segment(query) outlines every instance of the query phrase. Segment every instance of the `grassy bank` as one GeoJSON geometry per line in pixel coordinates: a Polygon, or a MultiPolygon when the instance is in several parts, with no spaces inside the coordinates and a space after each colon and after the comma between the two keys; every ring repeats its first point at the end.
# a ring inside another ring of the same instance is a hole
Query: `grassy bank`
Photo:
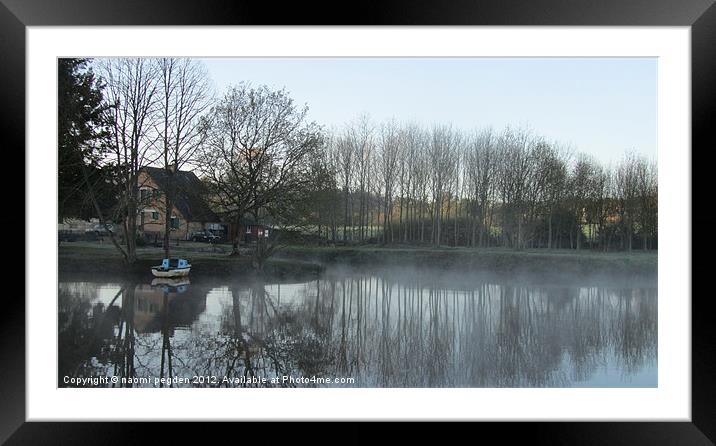
{"type": "MultiPolygon", "coordinates": [[[[126,265],[121,256],[112,245],[88,242],[63,243],[58,249],[58,267],[61,277],[75,273],[94,274],[101,276],[114,275],[129,275],[143,277],[151,277],[150,267],[160,263],[163,256],[163,249],[152,247],[139,248],[136,262],[130,266],[126,265]]],[[[237,257],[228,255],[230,249],[225,246],[212,247],[206,244],[194,243],[186,243],[178,247],[172,247],[171,256],[188,258],[192,265],[191,275],[205,277],[248,276],[256,274],[249,253],[237,257]]],[[[314,263],[283,259],[270,259],[264,267],[264,273],[277,278],[303,278],[317,275],[321,268],[314,263]]]]}
{"type": "Polygon", "coordinates": [[[352,247],[287,247],[276,256],[281,259],[314,262],[320,264],[329,264],[338,263],[354,266],[377,265],[397,265],[413,267],[426,266],[454,271],[488,271],[497,273],[566,274],[583,275],[606,274],[620,274],[657,276],[657,252],[602,252],[563,250],[529,250],[517,251],[509,249],[434,248],[352,247]]]}
{"type": "MultiPolygon", "coordinates": [[[[611,274],[655,277],[657,273],[657,252],[602,252],[563,250],[530,250],[516,251],[507,249],[431,248],[419,247],[315,247],[291,246],[280,250],[265,266],[265,273],[277,277],[303,277],[317,274],[323,267],[336,264],[354,267],[379,267],[392,266],[437,268],[452,271],[479,271],[505,274],[526,273],[533,274],[602,275],[611,274]]],[[[147,275],[151,266],[158,264],[163,255],[162,248],[149,247],[139,248],[137,263],[129,267],[124,264],[121,257],[110,244],[88,243],[67,243],[59,247],[59,273],[81,272],[86,273],[122,273],[147,275]]],[[[229,246],[213,246],[197,243],[185,243],[172,249],[172,256],[189,258],[192,263],[192,275],[219,276],[254,274],[249,252],[239,257],[228,256],[229,246]]]]}

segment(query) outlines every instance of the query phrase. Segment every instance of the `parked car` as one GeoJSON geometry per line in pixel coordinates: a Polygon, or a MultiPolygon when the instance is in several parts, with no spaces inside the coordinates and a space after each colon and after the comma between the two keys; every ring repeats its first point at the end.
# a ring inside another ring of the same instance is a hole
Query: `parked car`
{"type": "Polygon", "coordinates": [[[208,231],[199,231],[192,233],[190,239],[195,242],[208,242],[213,243],[218,242],[220,238],[212,233],[208,231]]]}
{"type": "Polygon", "coordinates": [[[101,224],[96,224],[91,227],[85,230],[86,234],[90,233],[94,234],[98,236],[107,236],[111,233],[115,233],[115,229],[113,224],[109,224],[105,225],[101,224]]]}

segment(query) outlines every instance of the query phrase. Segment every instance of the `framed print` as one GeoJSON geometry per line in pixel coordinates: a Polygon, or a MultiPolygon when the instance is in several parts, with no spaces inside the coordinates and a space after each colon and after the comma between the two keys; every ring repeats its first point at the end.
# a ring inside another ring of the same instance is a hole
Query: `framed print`
{"type": "MultiPolygon", "coordinates": [[[[711,143],[716,8],[710,1],[649,6],[533,3],[528,7],[493,3],[396,9],[389,15],[358,9],[354,16],[317,20],[288,7],[267,19],[261,6],[237,3],[210,11],[189,2],[168,15],[154,2],[137,14],[127,5],[91,7],[78,0],[73,7],[2,0],[4,126],[16,145],[26,147],[26,305],[10,300],[4,313],[2,388],[4,409],[2,438],[13,444],[45,438],[69,442],[82,438],[83,421],[453,421],[566,422],[521,424],[538,435],[596,441],[708,443],[713,437],[713,337],[702,300],[692,299],[691,148],[711,143]]],[[[119,435],[117,425],[90,424],[86,428],[119,435]]]]}

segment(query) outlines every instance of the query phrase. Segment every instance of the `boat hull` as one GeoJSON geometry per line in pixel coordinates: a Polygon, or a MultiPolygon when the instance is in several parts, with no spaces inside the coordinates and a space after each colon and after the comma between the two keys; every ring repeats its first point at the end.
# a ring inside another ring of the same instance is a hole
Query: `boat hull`
{"type": "Polygon", "coordinates": [[[168,278],[183,277],[188,276],[191,268],[187,267],[188,268],[177,268],[166,270],[159,268],[152,268],[152,273],[154,277],[168,278]]]}

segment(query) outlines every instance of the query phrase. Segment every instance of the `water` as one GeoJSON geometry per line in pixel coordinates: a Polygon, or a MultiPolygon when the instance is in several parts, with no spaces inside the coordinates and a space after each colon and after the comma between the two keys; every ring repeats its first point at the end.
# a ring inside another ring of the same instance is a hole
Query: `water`
{"type": "Polygon", "coordinates": [[[281,283],[267,279],[193,279],[191,284],[164,285],[127,281],[97,282],[88,277],[59,282],[59,349],[58,382],[59,387],[258,387],[657,387],[657,291],[655,283],[543,284],[538,281],[452,275],[430,270],[357,272],[337,269],[299,283],[281,283]]]}

